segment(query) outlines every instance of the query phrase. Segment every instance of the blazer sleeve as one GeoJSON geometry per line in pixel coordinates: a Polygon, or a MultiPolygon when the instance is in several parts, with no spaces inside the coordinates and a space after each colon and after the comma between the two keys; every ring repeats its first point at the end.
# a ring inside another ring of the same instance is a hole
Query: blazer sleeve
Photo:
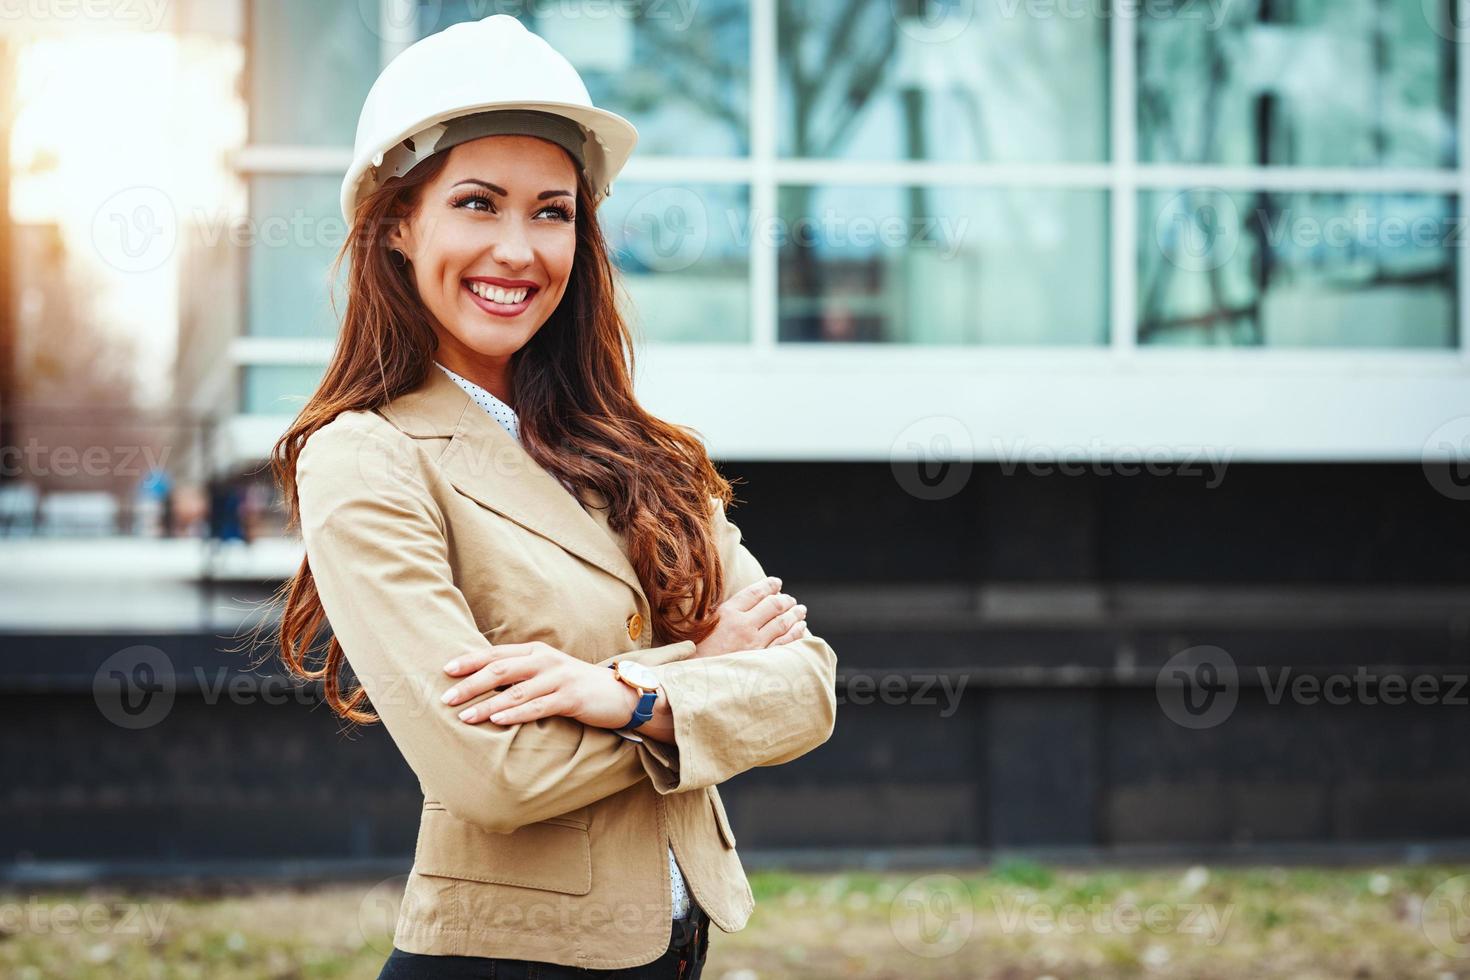
{"type": "MultiPolygon", "coordinates": [[[[455,655],[484,652],[490,646],[453,578],[442,515],[425,488],[416,456],[423,451],[400,433],[380,433],[357,420],[340,417],[310,435],[298,457],[296,477],[303,539],[319,598],[344,654],[384,725],[426,793],[459,819],[501,834],[585,806],[676,765],[664,746],[627,741],[610,731],[561,715],[513,725],[466,724],[439,698],[456,680],[441,669],[455,655]]],[[[663,652],[670,656],[690,656],[695,644],[686,640],[663,652]]]]}
{"type": "MultiPolygon", "coordinates": [[[[835,681],[837,656],[829,644],[811,631],[792,643],[695,659],[685,658],[654,664],[674,719],[674,743],[662,747],[674,762],[666,765],[657,755],[649,760],[652,785],[661,794],[684,792],[719,783],[757,766],[780,766],[827,742],[834,728],[836,711],[835,681]]],[[[725,578],[724,601],[741,589],[765,577],[763,567],[742,542],[741,530],[726,517],[722,500],[711,497],[725,578]]]]}

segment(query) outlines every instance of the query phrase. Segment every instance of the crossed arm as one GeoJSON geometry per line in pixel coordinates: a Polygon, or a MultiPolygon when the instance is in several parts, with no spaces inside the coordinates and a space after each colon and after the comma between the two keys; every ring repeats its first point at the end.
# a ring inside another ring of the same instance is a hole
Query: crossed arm
{"type": "MultiPolygon", "coordinates": [[[[659,793],[683,792],[713,785],[749,768],[788,762],[828,740],[835,721],[835,654],[826,642],[808,631],[799,641],[693,660],[696,644],[684,641],[624,654],[656,670],[674,721],[675,743],[631,742],[614,733],[559,714],[503,726],[465,723],[440,698],[455,681],[442,667],[453,656],[483,656],[490,647],[452,576],[442,518],[424,493],[415,493],[411,481],[364,480],[362,474],[400,471],[404,451],[386,441],[399,436],[339,420],[311,435],[298,458],[297,479],[303,539],[320,600],[338,641],[378,715],[428,795],[460,819],[500,833],[577,809],[648,778],[659,793]]],[[[718,506],[715,514],[728,595],[766,576],[740,540],[740,533],[718,506]]]]}
{"type": "MultiPolygon", "coordinates": [[[[647,737],[668,743],[674,740],[674,721],[665,697],[656,697],[651,714],[634,735],[624,731],[641,694],[601,667],[639,658],[635,654],[616,654],[596,665],[542,642],[500,643],[481,656],[457,656],[445,664],[445,671],[462,679],[445,696],[445,703],[456,706],[488,693],[494,695],[464,708],[458,716],[467,723],[514,724],[552,715],[566,715],[592,726],[610,729],[636,743],[647,737]]],[[[805,607],[781,591],[779,578],[761,578],[717,605],[714,629],[697,643],[693,657],[709,657],[732,652],[761,649],[794,641],[805,635],[805,607]]]]}

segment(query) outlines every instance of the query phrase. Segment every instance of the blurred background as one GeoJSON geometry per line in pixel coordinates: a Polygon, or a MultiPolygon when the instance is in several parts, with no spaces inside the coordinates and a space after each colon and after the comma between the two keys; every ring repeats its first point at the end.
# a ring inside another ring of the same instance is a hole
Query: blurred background
{"type": "MultiPolygon", "coordinates": [[[[29,977],[111,969],[172,947],[58,929],[55,911],[106,882],[350,882],[334,913],[293,893],[258,900],[268,921],[339,915],[334,952],[259,951],[230,921],[177,930],[206,975],[295,976],[304,958],[339,955],[372,977],[417,830],[418,786],[380,726],[345,734],[315,692],[248,664],[243,635],[271,615],[261,603],[301,559],[264,458],[322,375],[344,298],[327,265],[346,234],[336,201],[362,100],[381,67],[409,43],[458,21],[511,12],[573,60],[599,104],[634,121],[641,141],[599,216],[618,259],[639,341],[638,394],[654,414],[698,429],[743,502],[731,517],[839,655],[839,722],[829,743],[787,766],[744,773],[722,788],[745,863],[770,911],[744,936],[714,937],[724,976],[992,976],[1241,975],[1470,976],[1470,684],[1470,303],[1464,203],[1470,191],[1470,6],[1458,0],[547,0],[24,0],[0,12],[0,888],[0,962],[29,977]],[[1007,925],[987,898],[1112,895],[1113,909],[1155,889],[1170,910],[1201,894],[1241,913],[1226,944],[1007,925]],[[804,915],[841,941],[840,950],[778,933],[804,915]],[[1283,923],[1303,958],[1280,959],[1283,923]]],[[[176,897],[143,903],[189,919],[176,897]]]]}

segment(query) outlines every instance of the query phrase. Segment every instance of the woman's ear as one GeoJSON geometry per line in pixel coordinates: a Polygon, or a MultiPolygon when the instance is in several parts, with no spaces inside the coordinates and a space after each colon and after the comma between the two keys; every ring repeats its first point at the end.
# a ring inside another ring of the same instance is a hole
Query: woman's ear
{"type": "Polygon", "coordinates": [[[413,256],[414,230],[412,226],[412,213],[400,203],[395,202],[386,213],[385,220],[390,226],[384,241],[388,250],[400,250],[408,257],[413,256]]]}
{"type": "Polygon", "coordinates": [[[406,255],[409,251],[408,240],[409,236],[405,221],[400,218],[395,221],[386,238],[386,244],[390,250],[402,250],[406,255]]]}

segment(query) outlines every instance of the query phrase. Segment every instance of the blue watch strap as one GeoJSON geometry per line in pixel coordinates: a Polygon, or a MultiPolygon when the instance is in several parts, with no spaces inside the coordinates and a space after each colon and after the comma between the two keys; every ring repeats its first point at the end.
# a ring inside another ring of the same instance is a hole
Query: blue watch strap
{"type": "Polygon", "coordinates": [[[625,728],[634,729],[653,717],[653,707],[657,697],[657,691],[642,692],[629,723],[625,728]]]}
{"type": "MultiPolygon", "coordinates": [[[[621,731],[628,731],[636,728],[652,718],[654,705],[658,695],[657,691],[642,692],[629,722],[621,731]]],[[[616,664],[607,664],[608,668],[616,671],[616,664]]]]}

